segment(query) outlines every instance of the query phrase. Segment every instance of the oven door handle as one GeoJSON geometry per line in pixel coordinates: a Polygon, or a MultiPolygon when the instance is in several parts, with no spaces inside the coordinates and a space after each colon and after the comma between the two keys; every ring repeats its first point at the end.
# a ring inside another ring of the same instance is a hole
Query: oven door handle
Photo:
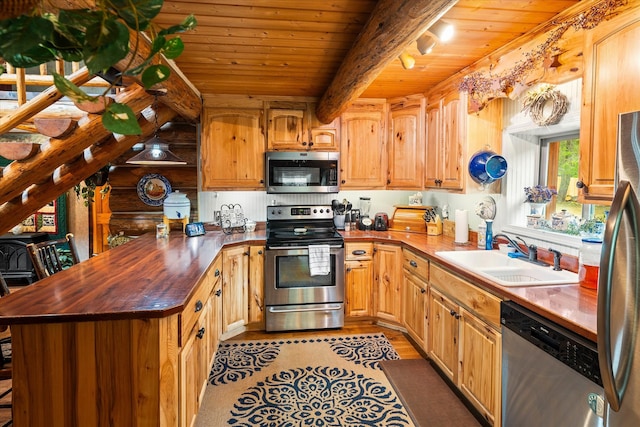
{"type": "MultiPolygon", "coordinates": [[[[272,250],[303,250],[308,249],[309,246],[268,246],[267,249],[272,250]]],[[[344,246],[338,245],[330,245],[330,249],[342,249],[343,247],[344,246]]]]}
{"type": "Polygon", "coordinates": [[[333,304],[324,307],[304,308],[288,308],[290,309],[285,308],[269,307],[269,312],[274,313],[283,313],[302,312],[325,311],[337,311],[342,309],[342,304],[333,304]]]}

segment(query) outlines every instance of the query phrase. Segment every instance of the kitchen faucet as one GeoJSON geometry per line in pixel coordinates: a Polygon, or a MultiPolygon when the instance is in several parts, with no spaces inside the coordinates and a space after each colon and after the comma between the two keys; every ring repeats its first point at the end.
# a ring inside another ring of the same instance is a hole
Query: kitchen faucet
{"type": "Polygon", "coordinates": [[[526,252],[521,248],[519,244],[506,234],[499,233],[493,236],[494,243],[499,236],[507,240],[511,246],[515,248],[515,250],[525,257],[525,260],[537,264],[545,266],[548,264],[542,262],[537,259],[537,246],[532,244],[530,245],[525,242],[521,237],[517,236],[516,235],[515,239],[520,241],[527,248],[526,252]]]}

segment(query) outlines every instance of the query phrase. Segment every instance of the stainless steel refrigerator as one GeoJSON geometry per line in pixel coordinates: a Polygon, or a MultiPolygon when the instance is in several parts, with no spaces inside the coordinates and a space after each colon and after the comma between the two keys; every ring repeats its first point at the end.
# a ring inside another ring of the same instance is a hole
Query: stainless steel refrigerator
{"type": "Polygon", "coordinates": [[[638,200],[640,189],[640,112],[632,112],[619,115],[616,166],[616,191],[605,228],[598,287],[598,313],[597,337],[599,364],[605,393],[604,417],[606,427],[640,426],[640,332],[639,328],[640,306],[640,205],[638,200]]]}

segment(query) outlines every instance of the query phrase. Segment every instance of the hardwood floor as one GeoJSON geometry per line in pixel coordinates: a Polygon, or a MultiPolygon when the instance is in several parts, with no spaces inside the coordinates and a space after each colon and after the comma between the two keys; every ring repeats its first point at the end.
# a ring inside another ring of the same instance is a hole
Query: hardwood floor
{"type": "Polygon", "coordinates": [[[380,326],[369,320],[354,319],[356,320],[346,320],[343,328],[337,329],[306,331],[276,332],[252,331],[248,331],[231,338],[226,341],[239,340],[257,340],[275,338],[273,339],[300,337],[310,337],[317,336],[340,335],[384,333],[399,355],[401,359],[418,359],[424,356],[416,348],[412,342],[403,332],[389,328],[380,326]]]}

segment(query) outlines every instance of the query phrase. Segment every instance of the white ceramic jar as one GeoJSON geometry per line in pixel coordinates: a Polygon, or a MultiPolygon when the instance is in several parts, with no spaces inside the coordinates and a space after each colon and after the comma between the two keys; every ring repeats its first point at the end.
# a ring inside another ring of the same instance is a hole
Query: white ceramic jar
{"type": "Polygon", "coordinates": [[[174,191],[167,196],[163,203],[163,209],[164,215],[169,219],[182,219],[190,217],[190,202],[187,197],[186,193],[181,193],[178,191],[174,191]]]}

